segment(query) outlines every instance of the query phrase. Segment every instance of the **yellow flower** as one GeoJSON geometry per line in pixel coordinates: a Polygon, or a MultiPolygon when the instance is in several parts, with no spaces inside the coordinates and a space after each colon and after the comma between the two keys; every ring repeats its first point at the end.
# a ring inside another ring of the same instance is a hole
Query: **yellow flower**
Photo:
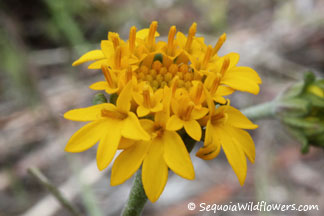
{"type": "Polygon", "coordinates": [[[111,185],[115,186],[121,184],[131,177],[139,168],[142,164],[142,180],[144,189],[147,196],[151,202],[155,202],[160,196],[163,191],[167,181],[168,175],[168,168],[169,168],[178,175],[182,177],[191,180],[195,177],[193,166],[188,152],[180,136],[177,132],[168,130],[166,128],[165,122],[167,119],[167,114],[164,112],[160,112],[155,115],[155,121],[144,119],[140,121],[143,127],[150,134],[152,138],[150,141],[138,141],[122,152],[116,159],[114,164],[113,164],[111,176],[111,185]]]}
{"type": "Polygon", "coordinates": [[[202,133],[200,124],[199,124],[197,120],[202,118],[208,113],[208,109],[204,107],[198,108],[200,109],[195,108],[195,104],[190,100],[188,96],[183,96],[179,98],[176,98],[178,99],[172,101],[171,107],[174,114],[168,121],[167,124],[167,129],[176,131],[184,127],[185,130],[189,136],[193,139],[197,141],[200,141],[202,133]]]}
{"type": "Polygon", "coordinates": [[[155,38],[160,35],[158,33],[157,31],[158,23],[159,22],[153,21],[151,24],[147,34],[142,38],[144,39],[138,39],[138,43],[140,47],[141,46],[145,47],[146,54],[147,53],[155,53],[160,50],[165,43],[166,42],[161,41],[157,43],[156,42],[155,38]]]}
{"type": "Polygon", "coordinates": [[[229,105],[225,105],[221,106],[216,109],[212,100],[209,96],[208,105],[210,110],[206,127],[206,131],[204,145],[196,154],[200,158],[208,160],[215,158],[219,153],[222,147],[229,162],[237,176],[241,185],[243,185],[245,180],[247,169],[246,159],[245,156],[253,163],[255,158],[255,147],[252,139],[248,132],[247,132],[242,129],[254,129],[258,127],[245,117],[240,111],[229,105]]]}
{"type": "Polygon", "coordinates": [[[194,141],[200,141],[205,134],[204,146],[197,152],[197,156],[207,160],[216,157],[222,147],[241,184],[244,182],[247,167],[245,159],[245,154],[252,162],[254,158],[254,145],[250,135],[242,129],[253,129],[257,127],[237,110],[227,104],[226,96],[231,94],[237,90],[257,94],[262,80],[252,68],[236,66],[239,60],[239,54],[231,53],[219,57],[218,52],[226,39],[226,34],[221,35],[214,47],[206,44],[203,37],[196,37],[197,23],[192,23],[187,36],[177,30],[175,26],[170,27],[167,42],[158,41],[157,22],[153,21],[148,29],[137,30],[135,26],[130,28],[128,41],[123,41],[117,33],[108,33],[108,40],[102,40],[100,49],[88,52],[73,63],[74,66],[91,61],[89,69],[102,69],[105,80],[94,83],[89,87],[94,90],[103,90],[118,97],[116,105],[107,103],[70,111],[65,114],[65,118],[77,121],[92,121],[74,134],[67,145],[66,150],[72,152],[78,152],[86,150],[100,141],[97,153],[97,160],[99,169],[104,169],[111,161],[117,149],[123,150],[113,165],[111,181],[111,185],[118,185],[129,179],[142,165],[142,178],[145,191],[148,197],[152,202],[156,201],[164,189],[167,180],[168,168],[185,179],[194,179],[194,172],[190,157],[181,136],[188,135],[194,141]]]}
{"type": "Polygon", "coordinates": [[[134,93],[133,96],[134,99],[138,105],[137,110],[137,115],[140,117],[146,116],[152,112],[155,113],[161,111],[162,111],[163,107],[162,102],[163,93],[163,89],[160,89],[155,92],[153,92],[152,88],[148,86],[145,86],[141,94],[137,92],[134,93]]]}
{"type": "Polygon", "coordinates": [[[221,77],[220,80],[220,84],[231,87],[233,89],[241,91],[245,91],[254,94],[259,94],[259,86],[262,82],[261,79],[256,72],[252,68],[243,66],[236,66],[239,60],[239,54],[235,53],[230,53],[222,57],[218,58],[217,62],[214,62],[209,66],[210,70],[207,74],[216,74],[221,77]]]}
{"type": "MultiPolygon", "coordinates": [[[[99,65],[98,69],[100,68],[100,64],[102,63],[106,63],[107,59],[110,59],[112,55],[113,56],[116,51],[117,47],[121,44],[120,43],[124,44],[124,42],[120,40],[119,36],[117,33],[109,32],[108,35],[108,40],[103,40],[101,43],[101,50],[95,50],[88,52],[80,57],[79,59],[75,61],[72,65],[75,66],[79,65],[85,62],[91,61],[95,61],[94,65],[98,65],[99,65]]],[[[93,65],[92,69],[96,69],[93,65]]]]}
{"type": "Polygon", "coordinates": [[[130,111],[131,91],[132,87],[130,82],[119,95],[116,106],[112,104],[107,103],[96,105],[90,107],[71,110],[63,115],[67,119],[77,121],[90,121],[92,122],[87,124],[76,132],[70,139],[66,146],[65,150],[69,152],[81,152],[87,150],[100,141],[97,152],[97,164],[99,169],[102,170],[108,166],[115,154],[119,143],[122,137],[137,140],[150,140],[149,136],[141,126],[138,119],[134,113],[130,111]]]}
{"type": "Polygon", "coordinates": [[[135,84],[136,86],[136,79],[134,82],[133,78],[132,69],[130,65],[126,70],[119,72],[123,74],[122,75],[117,74],[119,73],[114,73],[109,67],[107,64],[102,64],[101,67],[103,73],[106,81],[101,81],[94,83],[88,87],[93,90],[104,90],[109,94],[120,93],[120,92],[127,83],[132,80],[135,84]],[[117,78],[118,76],[119,75],[119,79],[117,78]]]}
{"type": "Polygon", "coordinates": [[[235,90],[230,87],[222,85],[220,85],[221,83],[221,78],[220,74],[211,74],[209,75],[208,75],[204,83],[204,85],[209,91],[209,93],[215,102],[222,104],[224,104],[226,103],[226,99],[222,96],[226,96],[232,94],[235,90]]]}
{"type": "Polygon", "coordinates": [[[176,40],[181,48],[189,55],[198,55],[202,54],[203,51],[202,48],[204,45],[204,38],[200,37],[195,37],[197,30],[197,24],[195,23],[193,23],[189,29],[188,36],[186,37],[183,33],[179,32],[176,35],[176,40]]]}

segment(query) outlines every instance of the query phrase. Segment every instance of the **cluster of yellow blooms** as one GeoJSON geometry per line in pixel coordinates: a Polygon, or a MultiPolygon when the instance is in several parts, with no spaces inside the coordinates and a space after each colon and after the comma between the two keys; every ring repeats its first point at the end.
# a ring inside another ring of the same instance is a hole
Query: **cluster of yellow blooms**
{"type": "Polygon", "coordinates": [[[75,109],[67,112],[64,116],[68,120],[90,122],[75,133],[69,141],[66,147],[67,152],[82,152],[92,147],[99,141],[97,152],[97,163],[100,170],[105,169],[113,159],[118,149],[122,151],[113,163],[111,177],[111,185],[117,185],[127,181],[141,166],[143,187],[148,198],[154,203],[161,194],[167,181],[169,169],[181,177],[192,180],[195,176],[193,166],[188,152],[181,136],[184,132],[194,140],[200,141],[204,131],[204,144],[196,154],[200,158],[208,160],[215,158],[222,148],[230,164],[238,177],[240,184],[244,184],[247,168],[246,157],[254,163],[255,151],[254,143],[248,132],[242,129],[253,129],[258,128],[238,110],[229,105],[229,101],[222,97],[233,93],[237,90],[258,94],[261,80],[256,72],[248,67],[236,66],[240,56],[234,52],[221,57],[216,54],[226,39],[226,34],[222,35],[214,47],[204,43],[204,38],[195,36],[197,23],[193,23],[189,30],[188,36],[176,31],[175,25],[170,28],[167,42],[155,40],[159,35],[157,31],[158,22],[153,21],[149,28],[137,31],[135,27],[131,27],[128,41],[123,41],[117,33],[108,32],[108,40],[101,41],[101,49],[88,52],[72,64],[75,66],[88,61],[94,61],[89,65],[89,69],[101,69],[106,79],[89,86],[94,90],[104,90],[109,94],[118,94],[116,103],[103,103],[85,108],[75,109]]]}

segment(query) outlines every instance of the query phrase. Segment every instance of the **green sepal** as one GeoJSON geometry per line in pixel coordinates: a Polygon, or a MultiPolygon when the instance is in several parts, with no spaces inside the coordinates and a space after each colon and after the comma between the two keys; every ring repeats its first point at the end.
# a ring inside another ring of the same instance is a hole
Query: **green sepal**
{"type": "Polygon", "coordinates": [[[107,103],[107,100],[104,94],[102,93],[99,93],[95,94],[92,100],[92,103],[95,105],[103,103],[107,103]]]}

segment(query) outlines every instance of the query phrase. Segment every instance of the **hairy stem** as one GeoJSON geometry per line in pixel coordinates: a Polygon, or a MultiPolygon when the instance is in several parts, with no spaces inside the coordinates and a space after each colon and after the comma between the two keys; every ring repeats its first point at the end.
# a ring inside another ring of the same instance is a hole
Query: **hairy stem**
{"type": "Polygon", "coordinates": [[[137,216],[141,215],[142,212],[145,204],[148,198],[147,197],[143,188],[143,186],[141,176],[141,170],[138,170],[135,177],[131,191],[127,202],[122,213],[122,216],[137,216]]]}
{"type": "Polygon", "coordinates": [[[274,99],[273,101],[267,102],[253,106],[243,109],[242,112],[246,117],[253,121],[255,121],[261,119],[270,118],[274,117],[275,113],[275,108],[276,102],[274,99]]]}

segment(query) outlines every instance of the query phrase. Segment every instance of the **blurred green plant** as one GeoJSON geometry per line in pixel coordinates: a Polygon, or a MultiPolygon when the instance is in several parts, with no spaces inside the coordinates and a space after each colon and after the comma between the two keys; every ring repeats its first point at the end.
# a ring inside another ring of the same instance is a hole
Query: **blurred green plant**
{"type": "Polygon", "coordinates": [[[26,50],[22,46],[15,42],[16,38],[9,33],[1,29],[0,30],[0,54],[2,62],[0,68],[4,71],[7,81],[3,81],[1,85],[5,86],[3,90],[5,94],[7,94],[9,98],[18,100],[18,104],[29,104],[31,105],[37,102],[39,98],[37,92],[36,86],[34,84],[31,74],[30,68],[27,59],[26,50]]]}
{"type": "Polygon", "coordinates": [[[44,0],[51,14],[52,20],[60,31],[68,41],[71,45],[84,44],[85,42],[82,31],[81,30],[78,25],[73,18],[72,15],[73,14],[71,10],[81,9],[80,6],[77,1],[68,1],[58,0],[54,1],[48,0],[44,0]]]}
{"type": "Polygon", "coordinates": [[[302,143],[302,147],[301,149],[302,153],[308,153],[310,145],[323,148],[324,150],[324,79],[317,79],[313,73],[309,72],[305,74],[303,82],[295,84],[289,88],[281,95],[277,99],[277,105],[275,109],[277,116],[288,129],[294,137],[302,143]]]}

